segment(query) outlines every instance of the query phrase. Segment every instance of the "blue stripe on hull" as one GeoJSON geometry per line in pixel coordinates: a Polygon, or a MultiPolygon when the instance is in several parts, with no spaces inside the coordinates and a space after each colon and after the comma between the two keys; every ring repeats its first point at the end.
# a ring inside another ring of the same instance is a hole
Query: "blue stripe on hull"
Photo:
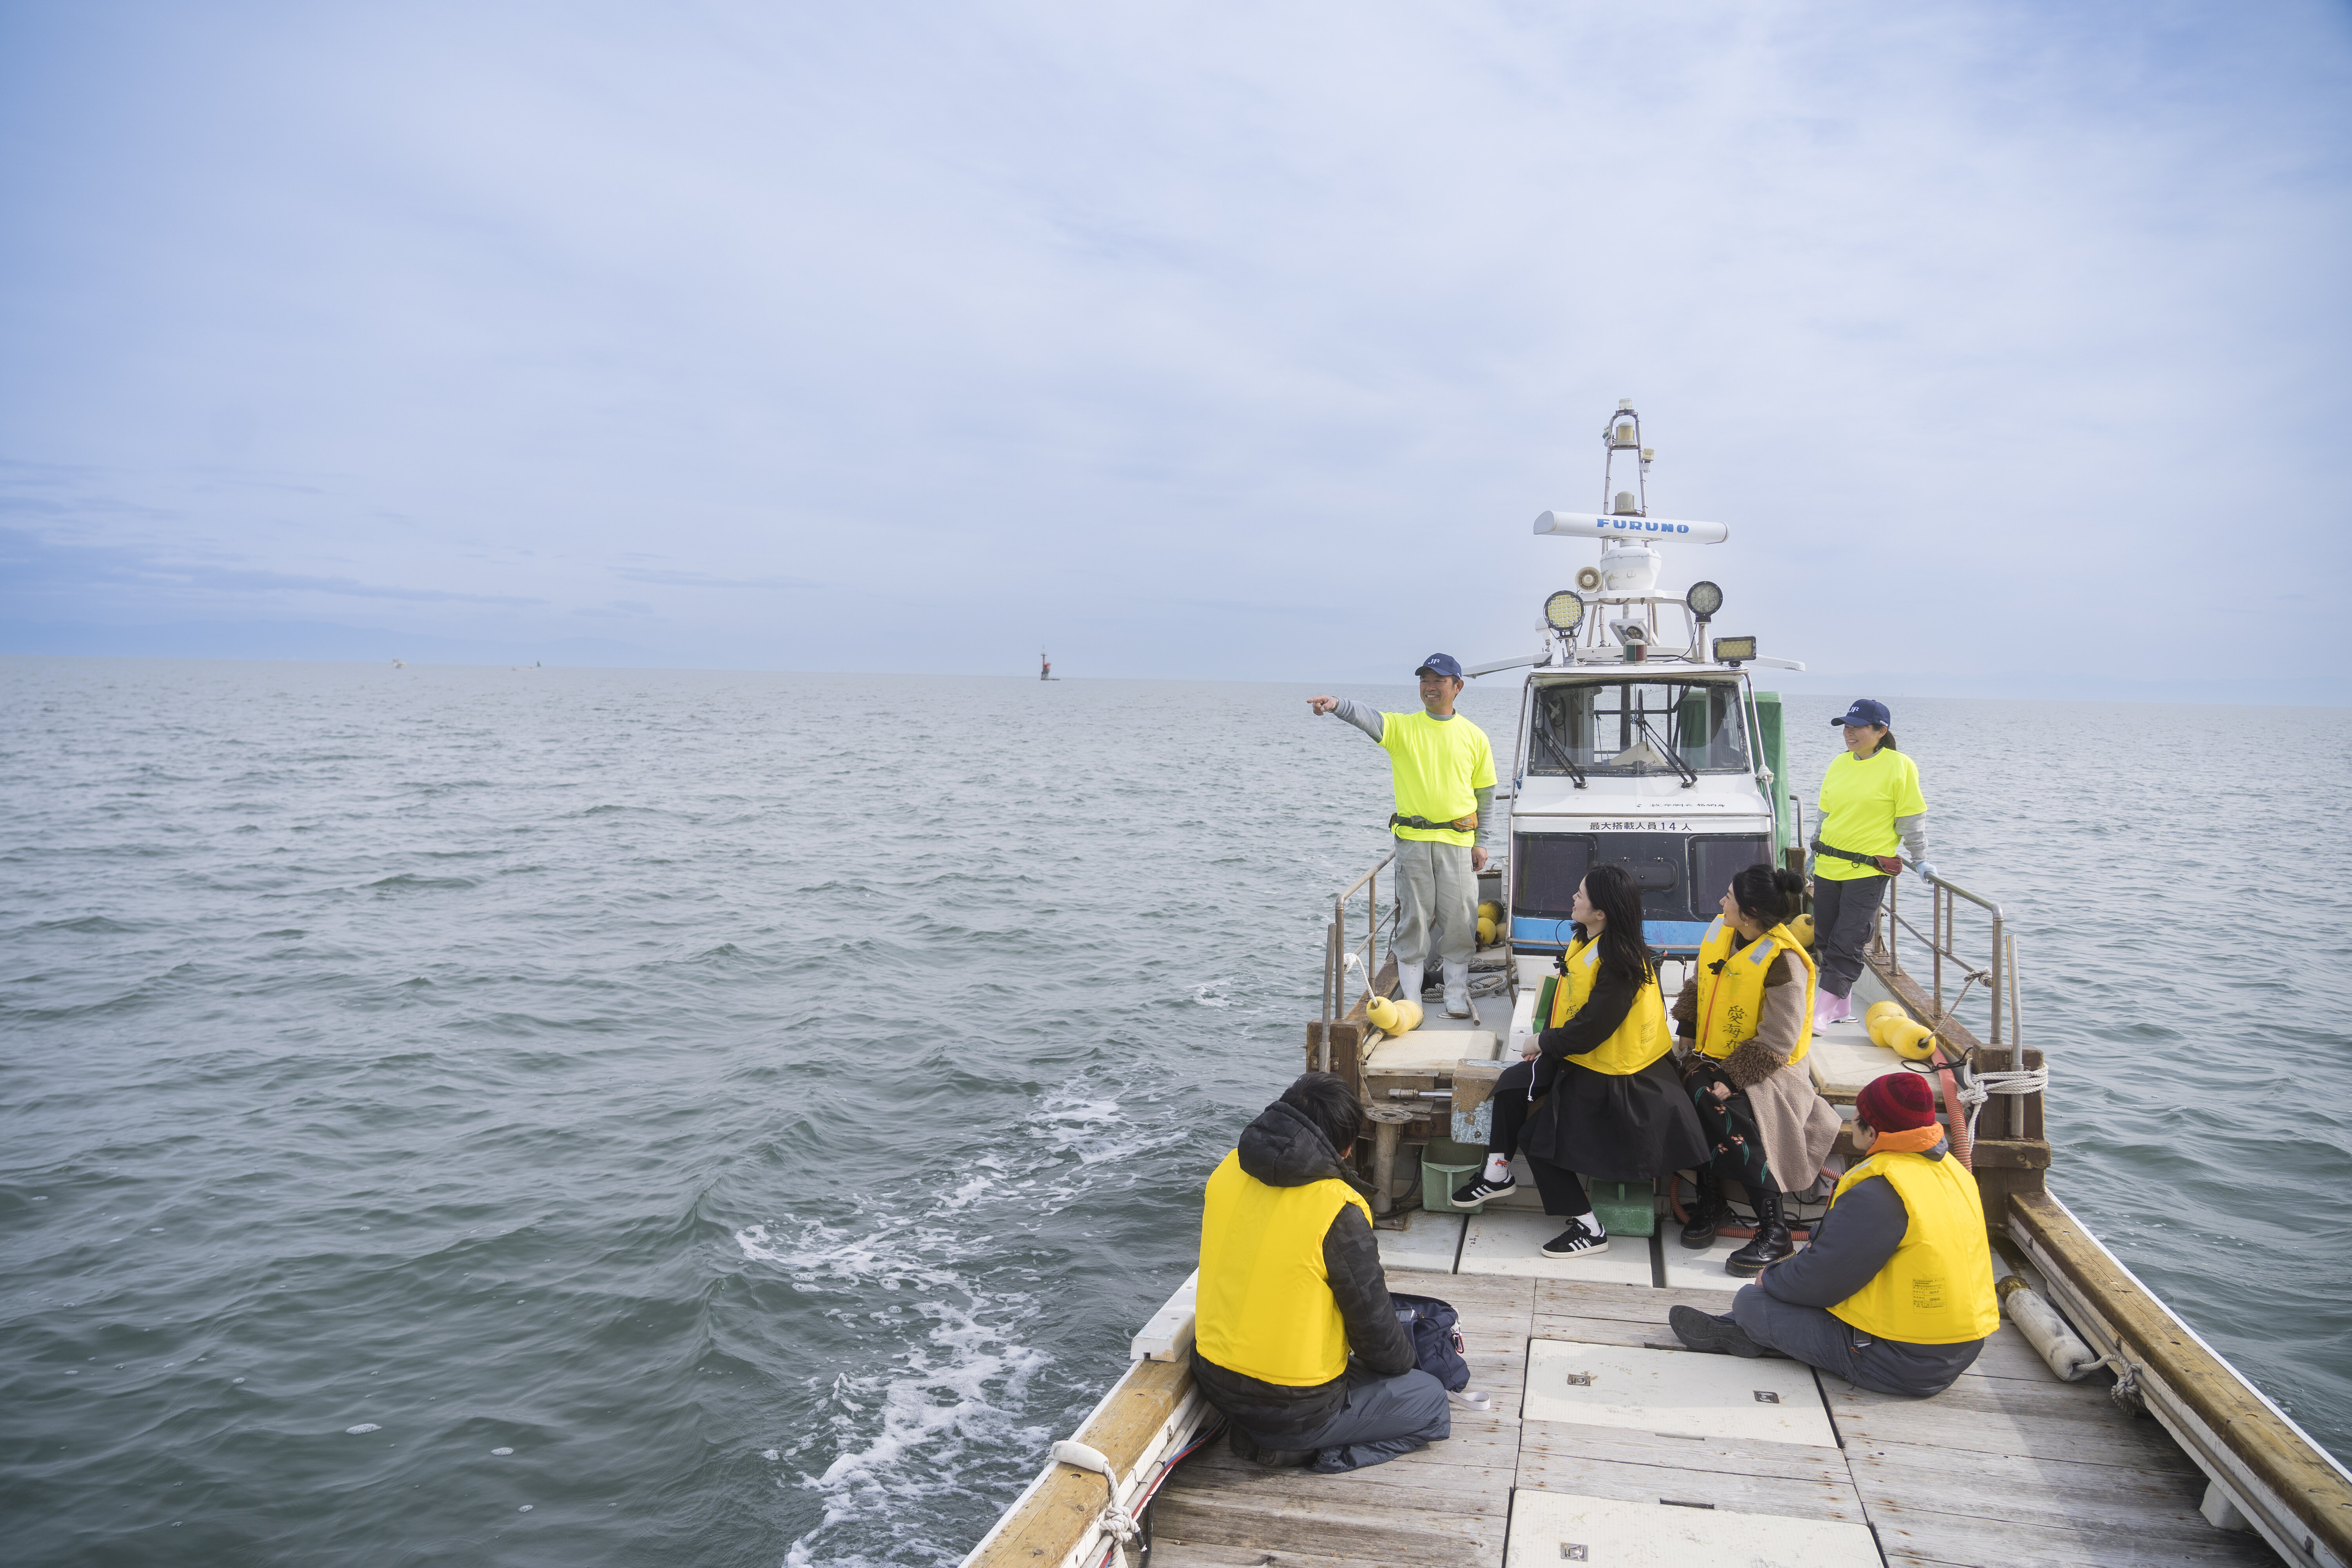
{"type": "MultiPolygon", "coordinates": [[[[1515,946],[1565,948],[1572,939],[1571,921],[1516,916],[1512,918],[1510,938],[1515,946]]],[[[1644,921],[1644,938],[1652,948],[1670,952],[1684,951],[1696,952],[1708,929],[1708,922],[1650,921],[1644,921]]]]}

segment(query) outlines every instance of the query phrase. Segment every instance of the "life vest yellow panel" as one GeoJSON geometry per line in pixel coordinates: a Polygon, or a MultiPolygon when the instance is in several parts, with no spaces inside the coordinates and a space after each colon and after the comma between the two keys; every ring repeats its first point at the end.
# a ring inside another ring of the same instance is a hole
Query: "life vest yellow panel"
{"type": "Polygon", "coordinates": [[[1201,1352],[1219,1366],[1283,1386],[1316,1386],[1343,1375],[1349,1357],[1344,1321],[1329,1288],[1323,1255],[1324,1236],[1341,1207],[1352,1203],[1371,1224],[1370,1206],[1344,1181],[1334,1178],[1289,1188],[1262,1184],[1241,1170],[1237,1151],[1228,1154],[1210,1178],[1205,1191],[1194,1331],[1201,1352]]]}
{"type": "Polygon", "coordinates": [[[1697,955],[1696,1047],[1707,1056],[1719,1059],[1729,1057],[1740,1043],[1754,1037],[1760,1023],[1766,982],[1778,952],[1788,952],[1801,963],[1804,973],[1802,1019],[1798,1040],[1788,1060],[1791,1066],[1806,1059],[1812,1033],[1817,968],[1813,959],[1786,925],[1776,925],[1741,951],[1738,931],[1719,916],[1708,929],[1697,955]]]}
{"type": "MultiPolygon", "coordinates": [[[[1667,1054],[1673,1045],[1660,987],[1654,973],[1640,991],[1622,1025],[1603,1044],[1584,1054],[1567,1058],[1599,1072],[1621,1077],[1638,1072],[1667,1054]]],[[[1589,939],[1572,944],[1561,960],[1565,973],[1550,988],[1550,1005],[1545,1028],[1559,1028],[1580,1011],[1594,988],[1599,961],[1598,940],[1589,939]]]]}
{"type": "Polygon", "coordinates": [[[1863,1289],[1828,1310],[1846,1323],[1874,1336],[1909,1343],[1948,1344],[1985,1339],[1999,1327],[1999,1310],[1980,1197],[1973,1176],[1952,1156],[1934,1161],[1916,1152],[1876,1153],[1847,1171],[1832,1194],[1831,1208],[1858,1182],[1880,1175],[1892,1184],[1908,1210],[1909,1225],[1893,1258],[1863,1289]]]}

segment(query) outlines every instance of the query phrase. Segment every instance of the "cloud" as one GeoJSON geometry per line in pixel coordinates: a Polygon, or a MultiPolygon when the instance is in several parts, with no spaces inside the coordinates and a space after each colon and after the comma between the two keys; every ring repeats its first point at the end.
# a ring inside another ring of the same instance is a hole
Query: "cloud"
{"type": "Polygon", "coordinates": [[[425,603],[517,606],[541,604],[537,599],[360,582],[346,578],[295,574],[254,568],[171,560],[139,546],[60,543],[24,530],[0,529],[0,581],[8,595],[47,595],[77,603],[105,594],[153,594],[218,600],[233,596],[306,594],[425,603]]]}
{"type": "Polygon", "coordinates": [[[2318,658],[2320,628],[2210,588],[2231,580],[2341,595],[2347,388],[2352,24],[2330,6],[1586,7],[873,5],[817,11],[719,2],[631,13],[526,5],[495,14],[429,1],[396,13],[239,4],[121,29],[77,8],[0,17],[0,195],[17,220],[0,268],[0,454],[33,466],[16,517],[58,548],[120,549],[195,571],[89,576],[109,612],[234,618],[258,596],[384,597],[436,636],[544,635],[635,584],[630,635],[663,658],[878,668],[1024,668],[1043,638],[1070,673],[1362,676],[1444,645],[1485,658],[1528,645],[1540,600],[1590,555],[1527,532],[1537,510],[1594,502],[1601,416],[1633,395],[1657,447],[1655,510],[1730,522],[1732,542],[1667,562],[1667,581],[1716,577],[1738,626],[1822,668],[1991,674],[2175,656],[2189,604],[2218,646],[2318,658]]]}
{"type": "Polygon", "coordinates": [[[815,585],[805,580],[776,578],[748,578],[724,577],[698,572],[618,566],[612,568],[614,574],[627,580],[657,585],[704,588],[805,588],[815,585]]]}

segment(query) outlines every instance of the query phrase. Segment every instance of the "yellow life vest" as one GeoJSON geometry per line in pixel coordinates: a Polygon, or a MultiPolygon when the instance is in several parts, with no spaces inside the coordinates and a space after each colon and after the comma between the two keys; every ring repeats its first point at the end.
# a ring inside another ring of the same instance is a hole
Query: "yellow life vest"
{"type": "MultiPolygon", "coordinates": [[[[1622,1025],[1603,1044],[1584,1054],[1567,1058],[1600,1073],[1620,1076],[1639,1072],[1668,1053],[1672,1041],[1659,984],[1654,973],[1640,991],[1622,1025]]],[[[1559,1028],[1580,1011],[1593,990],[1599,964],[1598,939],[1587,939],[1572,944],[1561,960],[1564,974],[1550,985],[1549,1021],[1542,1027],[1559,1028]]]]}
{"type": "Polygon", "coordinates": [[[1790,1066],[1804,1060],[1810,1050],[1817,968],[1811,956],[1784,924],[1774,926],[1743,951],[1736,951],[1740,937],[1729,921],[1718,916],[1703,939],[1697,957],[1696,1046],[1706,1055],[1719,1059],[1729,1057],[1739,1044],[1754,1037],[1760,1023],[1766,982],[1778,952],[1789,952],[1801,963],[1804,973],[1803,1009],[1800,1035],[1789,1059],[1790,1066]]]}
{"type": "Polygon", "coordinates": [[[1280,1386],[1316,1386],[1342,1376],[1349,1363],[1349,1345],[1343,1319],[1330,1289],[1323,1254],[1324,1237],[1342,1206],[1353,1204],[1371,1225],[1370,1206],[1343,1181],[1333,1178],[1288,1188],[1263,1184],[1241,1170],[1237,1150],[1228,1154],[1210,1178],[1205,1192],[1195,1313],[1195,1338],[1202,1353],[1222,1367],[1280,1386]]]}
{"type": "Polygon", "coordinates": [[[1907,1209],[1909,1225],[1893,1258],[1863,1289],[1828,1310],[1844,1322],[1875,1337],[1917,1344],[1949,1344],[1985,1339],[1999,1327],[1999,1310],[1980,1196],[1973,1176],[1951,1155],[1937,1161],[1916,1152],[1884,1152],[1872,1155],[1845,1173],[1832,1195],[1831,1208],[1858,1182],[1880,1175],[1891,1184],[1907,1209]]]}

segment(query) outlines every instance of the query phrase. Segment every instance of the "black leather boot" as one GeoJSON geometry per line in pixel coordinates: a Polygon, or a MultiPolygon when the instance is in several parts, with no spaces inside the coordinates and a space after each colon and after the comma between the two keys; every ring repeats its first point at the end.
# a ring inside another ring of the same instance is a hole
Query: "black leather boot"
{"type": "Polygon", "coordinates": [[[1722,1183],[1710,1165],[1696,1172],[1697,1198],[1680,1234],[1681,1246],[1692,1248],[1703,1248],[1713,1243],[1727,1212],[1722,1183]]]}
{"type": "Polygon", "coordinates": [[[1791,1256],[1795,1250],[1785,1219],[1780,1194],[1769,1183],[1749,1193],[1759,1217],[1753,1239],[1726,1260],[1727,1273],[1747,1279],[1761,1273],[1766,1265],[1791,1256]]]}

